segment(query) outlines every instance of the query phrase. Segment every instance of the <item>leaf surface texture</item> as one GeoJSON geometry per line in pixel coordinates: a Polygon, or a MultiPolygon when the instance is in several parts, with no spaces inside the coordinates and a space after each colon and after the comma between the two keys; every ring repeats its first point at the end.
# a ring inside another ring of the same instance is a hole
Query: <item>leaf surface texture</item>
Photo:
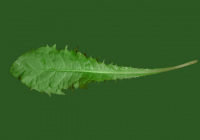
{"type": "Polygon", "coordinates": [[[89,58],[84,55],[76,50],[68,51],[67,47],[62,50],[57,50],[55,45],[51,47],[48,46],[39,48],[35,50],[30,51],[20,56],[13,64],[10,69],[11,74],[15,77],[21,80],[21,82],[27,86],[31,89],[34,89],[40,92],[44,92],[48,94],[48,95],[55,94],[63,95],[64,94],[62,90],[67,89],[82,88],[86,88],[88,83],[95,82],[99,82],[107,80],[111,80],[131,78],[136,77],[154,74],[184,67],[193,64],[197,62],[197,60],[193,61],[180,65],[172,67],[155,69],[147,69],[127,67],[119,66],[111,64],[108,65],[103,62],[99,62],[95,59],[90,57],[89,58]]]}

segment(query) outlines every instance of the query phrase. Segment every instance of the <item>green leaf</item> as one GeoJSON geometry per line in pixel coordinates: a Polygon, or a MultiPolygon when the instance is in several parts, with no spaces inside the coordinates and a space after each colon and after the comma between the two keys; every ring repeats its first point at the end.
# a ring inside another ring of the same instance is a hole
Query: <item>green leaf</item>
{"type": "Polygon", "coordinates": [[[165,68],[149,69],[141,69],[136,68],[119,66],[111,64],[108,65],[103,62],[99,62],[95,59],[90,57],[88,58],[83,54],[76,51],[78,50],[68,51],[67,47],[63,50],[57,50],[55,45],[51,47],[48,46],[39,48],[36,50],[32,50],[24,54],[17,59],[13,64],[10,69],[10,73],[31,89],[34,89],[40,92],[44,92],[48,94],[48,95],[55,94],[63,95],[62,89],[69,89],[73,90],[75,88],[86,88],[88,83],[95,82],[99,82],[107,80],[125,79],[148,75],[155,74],[176,69],[184,67],[193,64],[197,62],[197,60],[192,61],[184,64],[172,67],[165,68]]]}

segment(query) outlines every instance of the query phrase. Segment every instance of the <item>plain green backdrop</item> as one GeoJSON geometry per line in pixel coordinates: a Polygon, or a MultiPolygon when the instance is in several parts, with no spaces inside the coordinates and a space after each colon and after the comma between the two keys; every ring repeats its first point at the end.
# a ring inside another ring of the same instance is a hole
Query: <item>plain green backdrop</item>
{"type": "Polygon", "coordinates": [[[12,76],[9,72],[10,67],[15,60],[22,54],[32,49],[47,45],[57,44],[58,49],[64,48],[67,44],[71,50],[79,46],[79,51],[86,52],[88,56],[99,57],[101,62],[104,58],[106,63],[114,62],[119,65],[136,67],[141,68],[153,68],[173,66],[197,59],[200,60],[200,10],[198,1],[174,0],[169,1],[153,0],[106,1],[94,0],[36,1],[19,0],[15,1],[7,0],[1,0],[0,3],[0,59],[1,63],[0,122],[0,140],[76,140],[109,140],[113,139],[130,140],[200,140],[200,115],[199,110],[200,104],[199,75],[200,67],[199,63],[185,68],[156,75],[127,80],[107,81],[99,84],[95,83],[89,84],[87,90],[80,89],[73,91],[67,91],[65,96],[52,95],[51,99],[48,95],[32,91],[12,76]]]}

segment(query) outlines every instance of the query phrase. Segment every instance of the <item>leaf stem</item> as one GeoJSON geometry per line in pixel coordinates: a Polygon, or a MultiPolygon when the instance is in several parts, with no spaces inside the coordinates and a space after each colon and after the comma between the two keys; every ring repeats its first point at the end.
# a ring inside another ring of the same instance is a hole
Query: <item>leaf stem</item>
{"type": "Polygon", "coordinates": [[[152,74],[156,73],[155,74],[157,73],[169,71],[182,68],[196,63],[198,62],[198,60],[194,60],[183,64],[171,67],[164,68],[154,69],[153,69],[146,73],[152,74]]]}

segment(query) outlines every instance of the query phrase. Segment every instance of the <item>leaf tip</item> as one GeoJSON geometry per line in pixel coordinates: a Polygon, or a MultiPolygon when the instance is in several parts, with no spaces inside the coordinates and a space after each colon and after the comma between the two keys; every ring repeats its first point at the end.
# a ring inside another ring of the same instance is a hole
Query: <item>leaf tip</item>
{"type": "Polygon", "coordinates": [[[65,48],[65,50],[68,50],[68,45],[66,45],[65,48]]]}
{"type": "Polygon", "coordinates": [[[51,97],[51,93],[47,93],[49,97],[51,97]]]}
{"type": "Polygon", "coordinates": [[[56,44],[55,44],[51,47],[56,48],[56,44]]]}

